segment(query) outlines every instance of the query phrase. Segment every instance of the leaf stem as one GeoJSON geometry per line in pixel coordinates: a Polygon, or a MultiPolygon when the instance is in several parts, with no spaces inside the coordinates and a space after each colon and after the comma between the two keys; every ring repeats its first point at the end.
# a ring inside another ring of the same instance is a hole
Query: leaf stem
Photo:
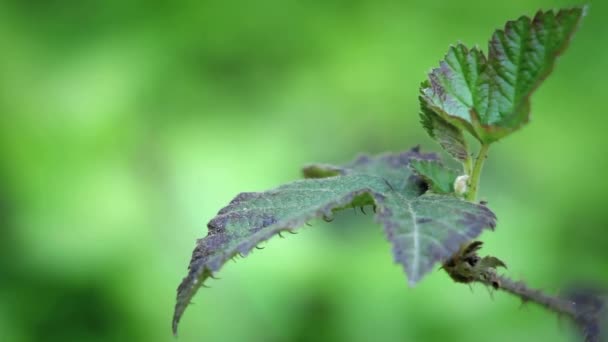
{"type": "Polygon", "coordinates": [[[464,172],[466,175],[470,175],[472,171],[473,167],[472,157],[471,159],[471,157],[467,155],[467,157],[464,161],[463,164],[463,168],[464,172]]]}
{"type": "Polygon", "coordinates": [[[479,181],[485,159],[487,158],[490,144],[482,144],[479,153],[477,157],[471,174],[469,180],[469,190],[465,198],[469,201],[474,202],[476,199],[479,187],[479,181]]]}
{"type": "MultiPolygon", "coordinates": [[[[514,281],[504,276],[497,276],[499,283],[499,289],[518,297],[524,302],[533,302],[544,307],[549,310],[558,314],[566,315],[575,320],[579,318],[579,315],[577,311],[576,303],[572,301],[555,296],[556,297],[548,295],[539,290],[529,288],[526,284],[520,281],[514,281]]],[[[480,281],[480,282],[486,285],[490,286],[494,285],[489,281],[480,281]]]]}

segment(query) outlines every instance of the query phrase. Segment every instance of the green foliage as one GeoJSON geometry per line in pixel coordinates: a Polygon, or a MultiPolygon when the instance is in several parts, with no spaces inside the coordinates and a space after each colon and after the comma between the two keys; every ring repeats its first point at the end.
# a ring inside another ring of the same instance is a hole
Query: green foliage
{"type": "MultiPolygon", "coordinates": [[[[552,70],[558,57],[565,49],[586,11],[585,6],[557,11],[539,11],[533,19],[523,16],[506,24],[503,30],[497,30],[490,39],[488,57],[476,47],[470,49],[461,44],[450,47],[439,68],[433,69],[419,91],[421,125],[448,153],[463,165],[464,175],[445,167],[436,155],[420,153],[418,147],[402,153],[373,156],[364,155],[344,166],[317,164],[306,166],[303,171],[305,178],[265,192],[240,193],[208,223],[208,236],[198,240],[189,265],[189,272],[179,286],[173,321],[174,334],[184,311],[199,288],[229,260],[237,255],[245,256],[259,244],[282,232],[290,232],[316,218],[331,221],[334,212],[348,208],[372,206],[376,221],[382,225],[393,250],[394,260],[403,266],[411,286],[415,284],[439,262],[454,281],[464,283],[478,282],[516,294],[527,300],[534,300],[558,312],[572,314],[570,302],[543,295],[497,274],[497,268],[506,268],[506,264],[495,256],[477,256],[483,242],[474,240],[484,229],[495,228],[496,217],[485,205],[476,203],[479,179],[490,144],[514,132],[528,122],[530,113],[530,96],[552,70]],[[474,165],[462,130],[466,130],[482,143],[474,165]]],[[[572,315],[587,336],[596,336],[596,320],[581,319],[591,309],[572,315]]]]}
{"type": "Polygon", "coordinates": [[[495,216],[486,206],[471,203],[452,196],[425,193],[428,185],[408,168],[414,160],[417,166],[422,161],[433,161],[434,165],[438,165],[435,154],[423,154],[416,148],[400,154],[386,154],[374,157],[363,156],[346,166],[319,165],[306,167],[304,173],[309,176],[319,176],[327,178],[313,178],[293,182],[269,191],[258,193],[241,193],[208,224],[208,236],[198,241],[189,266],[189,272],[179,287],[173,325],[174,333],[182,314],[199,287],[227,261],[236,255],[246,255],[260,243],[282,232],[289,232],[315,218],[331,219],[333,212],[346,208],[373,205],[376,212],[376,221],[383,225],[388,239],[392,242],[395,261],[402,264],[409,278],[409,283],[413,285],[432,269],[434,264],[449,257],[459,249],[460,245],[478,236],[483,229],[495,227],[495,216]]]}
{"type": "MultiPolygon", "coordinates": [[[[419,97],[421,109],[420,115],[422,126],[432,138],[436,140],[443,148],[448,153],[457,160],[464,162],[469,158],[468,149],[462,130],[451,124],[442,118],[432,110],[428,106],[426,101],[423,96],[419,97]]],[[[423,89],[426,88],[427,83],[423,83],[423,89]]]]}
{"type": "Polygon", "coordinates": [[[564,51],[585,13],[585,6],[569,9],[563,9],[556,13],[539,11],[533,19],[523,16],[515,21],[509,21],[503,30],[497,30],[490,39],[488,57],[476,47],[469,49],[461,44],[450,47],[439,68],[433,69],[429,75],[429,80],[422,85],[423,113],[428,112],[426,106],[446,121],[453,125],[467,130],[483,144],[489,144],[515,131],[528,122],[530,110],[530,97],[533,92],[548,75],[554,67],[557,56],[564,51]]]}
{"type": "Polygon", "coordinates": [[[441,194],[447,194],[454,193],[454,183],[458,175],[456,171],[445,167],[438,160],[412,160],[410,163],[410,168],[424,179],[430,187],[433,192],[441,194]]]}

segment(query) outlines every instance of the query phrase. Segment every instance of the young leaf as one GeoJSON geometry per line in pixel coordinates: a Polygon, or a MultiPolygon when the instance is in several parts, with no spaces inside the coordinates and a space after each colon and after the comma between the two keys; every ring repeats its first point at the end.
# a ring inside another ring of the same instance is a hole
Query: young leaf
{"type": "Polygon", "coordinates": [[[548,75],[554,67],[557,57],[564,51],[585,13],[586,7],[578,7],[570,9],[563,9],[556,13],[539,11],[533,19],[523,16],[517,20],[507,22],[503,30],[497,30],[490,39],[488,58],[476,48],[468,49],[461,44],[451,47],[439,67],[431,71],[428,83],[421,88],[425,105],[445,120],[454,125],[466,129],[482,143],[489,144],[515,131],[528,122],[530,110],[530,96],[548,75]]]}
{"type": "MultiPolygon", "coordinates": [[[[423,97],[419,97],[421,109],[420,116],[422,125],[432,139],[438,142],[443,149],[454,158],[462,162],[466,161],[468,157],[468,149],[462,130],[446,121],[430,109],[428,107],[423,97]]],[[[427,87],[424,82],[423,87],[427,87]]]]}
{"type": "Polygon", "coordinates": [[[413,159],[410,163],[410,167],[413,171],[424,179],[430,187],[433,192],[440,194],[447,194],[454,193],[454,182],[458,176],[457,172],[442,165],[439,161],[431,160],[421,160],[413,159]]]}
{"type": "Polygon", "coordinates": [[[314,164],[316,165],[311,165],[303,167],[303,174],[305,178],[323,178],[342,175],[347,171],[343,168],[327,164],[314,164]]]}
{"type": "Polygon", "coordinates": [[[198,240],[190,262],[188,274],[179,285],[173,323],[174,333],[185,309],[200,286],[229,259],[238,254],[245,255],[261,242],[283,231],[290,231],[315,218],[321,217],[329,219],[334,211],[353,206],[375,205],[377,209],[376,220],[384,225],[387,234],[394,247],[395,260],[403,265],[411,283],[415,283],[439,261],[447,258],[458,249],[461,244],[479,235],[484,228],[495,227],[495,216],[489,209],[454,197],[424,194],[428,186],[408,168],[411,159],[437,160],[437,156],[433,154],[423,154],[416,148],[404,153],[375,156],[361,156],[354,162],[343,167],[327,165],[308,166],[304,174],[317,177],[330,177],[301,180],[262,193],[241,193],[208,224],[209,231],[206,237],[198,240]]]}

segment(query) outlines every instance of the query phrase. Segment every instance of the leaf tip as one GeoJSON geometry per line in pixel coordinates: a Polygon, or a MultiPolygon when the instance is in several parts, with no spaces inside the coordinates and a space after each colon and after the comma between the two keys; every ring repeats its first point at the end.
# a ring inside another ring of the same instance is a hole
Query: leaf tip
{"type": "Polygon", "coordinates": [[[178,302],[175,306],[174,312],[172,320],[172,333],[174,337],[178,337],[178,329],[180,320],[185,308],[184,304],[178,301],[178,302]]]}
{"type": "Polygon", "coordinates": [[[408,273],[408,287],[413,288],[417,285],[420,280],[420,276],[418,275],[414,275],[410,276],[408,273]]]}
{"type": "Polygon", "coordinates": [[[179,337],[178,336],[178,321],[174,316],[172,323],[172,333],[175,338],[179,337]]]}

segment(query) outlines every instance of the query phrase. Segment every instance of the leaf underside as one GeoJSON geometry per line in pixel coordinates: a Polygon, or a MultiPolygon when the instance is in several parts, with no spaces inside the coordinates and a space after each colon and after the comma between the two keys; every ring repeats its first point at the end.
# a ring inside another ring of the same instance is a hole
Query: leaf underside
{"type": "Polygon", "coordinates": [[[419,97],[421,110],[420,115],[422,125],[431,138],[438,142],[443,149],[454,158],[462,162],[466,161],[468,157],[468,149],[467,144],[461,129],[451,124],[442,118],[432,110],[428,106],[423,96],[419,97]]]}
{"type": "Polygon", "coordinates": [[[586,11],[586,7],[577,7],[569,9],[563,9],[556,13],[554,11],[538,12],[533,19],[523,16],[516,20],[507,22],[504,29],[495,31],[489,43],[489,50],[487,58],[477,47],[470,49],[461,44],[451,47],[438,68],[432,70],[427,81],[421,88],[423,104],[423,123],[426,119],[425,111],[430,110],[454,126],[467,130],[481,142],[485,144],[494,142],[518,129],[528,122],[530,110],[530,96],[549,74],[553,68],[557,58],[566,48],[586,11]]]}
{"type": "Polygon", "coordinates": [[[369,205],[376,205],[376,221],[383,225],[388,239],[392,242],[395,261],[402,264],[412,286],[430,271],[435,263],[446,259],[458,250],[461,244],[475,238],[486,228],[493,228],[496,220],[494,214],[484,206],[464,201],[453,196],[427,193],[427,184],[408,167],[411,160],[438,160],[435,154],[423,154],[416,148],[406,152],[373,156],[362,156],[346,166],[312,165],[305,168],[304,173],[309,179],[296,181],[265,192],[240,193],[208,223],[208,236],[198,240],[191,259],[188,274],[179,285],[172,328],[175,334],[182,314],[199,287],[227,261],[238,254],[246,255],[260,243],[283,231],[291,231],[316,218],[330,219],[333,212],[346,208],[369,205]]]}

